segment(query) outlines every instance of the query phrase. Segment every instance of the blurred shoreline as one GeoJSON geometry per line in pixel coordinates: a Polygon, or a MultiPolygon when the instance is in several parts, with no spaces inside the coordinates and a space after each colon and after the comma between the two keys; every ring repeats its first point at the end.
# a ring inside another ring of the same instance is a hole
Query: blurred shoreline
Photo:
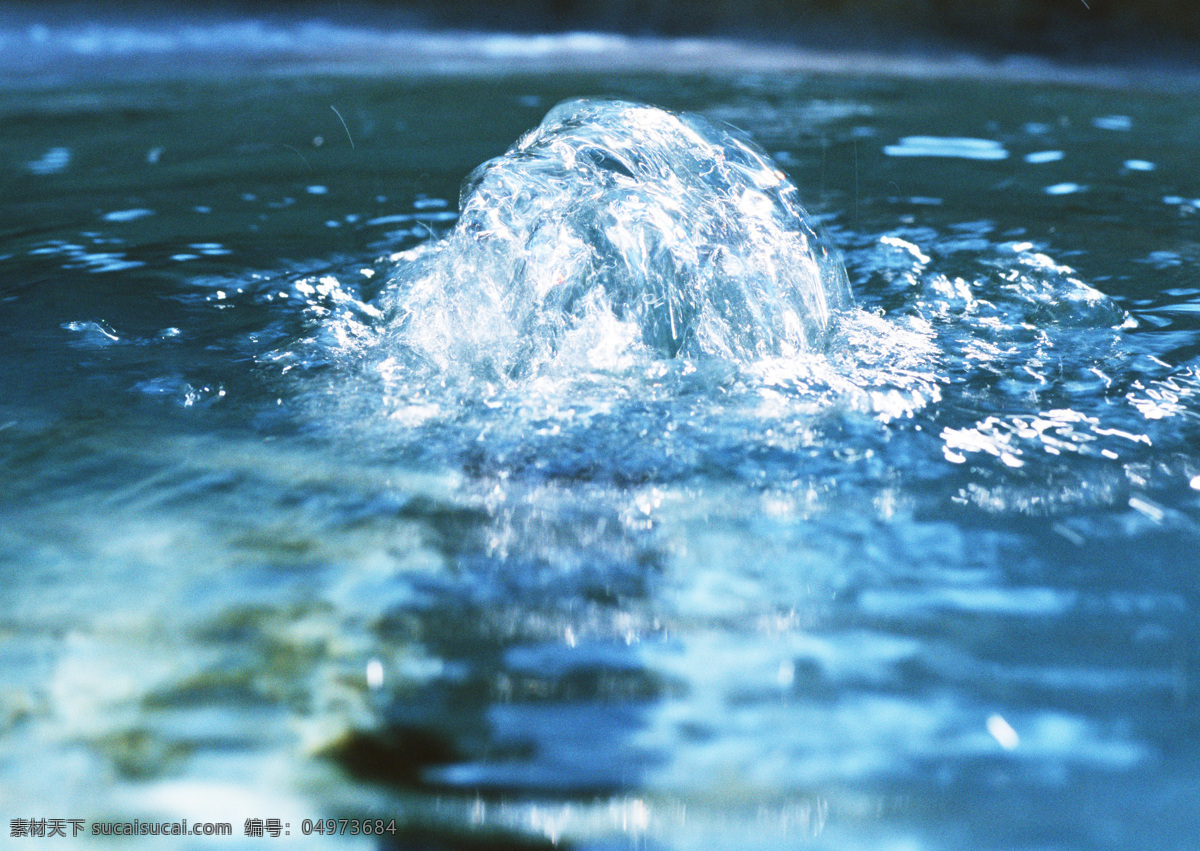
{"type": "Polygon", "coordinates": [[[633,36],[725,38],[747,41],[764,41],[810,48],[885,50],[967,50],[984,54],[1023,53],[1079,62],[1121,62],[1158,57],[1196,61],[1200,45],[1200,3],[1195,0],[868,0],[508,0],[194,0],[182,7],[149,0],[68,0],[50,5],[32,0],[6,0],[0,18],[40,20],[48,24],[88,21],[126,23],[189,20],[240,20],[250,18],[274,21],[319,20],[347,26],[387,29],[454,30],[532,33],[601,32],[633,36]]]}
{"type": "Polygon", "coordinates": [[[976,79],[1175,91],[1200,89],[1200,43],[1187,28],[1168,34],[1152,15],[1119,33],[1112,11],[1091,22],[1049,0],[1012,0],[1006,3],[953,4],[946,0],[901,0],[875,4],[835,0],[805,3],[753,1],[743,7],[724,2],[664,4],[647,0],[603,3],[580,0],[517,3],[507,6],[473,0],[452,4],[371,2],[250,4],[209,0],[180,11],[134,0],[126,3],[67,2],[50,8],[14,0],[0,9],[0,68],[9,84],[68,78],[74,73],[171,75],[204,71],[236,73],[227,63],[235,57],[262,71],[308,71],[349,74],[471,74],[561,71],[663,71],[681,73],[717,70],[976,79]],[[1042,19],[1021,17],[1035,4],[1050,9],[1042,19]],[[688,9],[704,9],[685,27],[680,16],[688,9]],[[769,16],[769,12],[804,7],[791,15],[769,16]],[[986,28],[987,10],[994,11],[995,27],[986,28]],[[883,11],[907,13],[883,22],[883,11]],[[920,9],[943,9],[922,19],[920,9]]]}

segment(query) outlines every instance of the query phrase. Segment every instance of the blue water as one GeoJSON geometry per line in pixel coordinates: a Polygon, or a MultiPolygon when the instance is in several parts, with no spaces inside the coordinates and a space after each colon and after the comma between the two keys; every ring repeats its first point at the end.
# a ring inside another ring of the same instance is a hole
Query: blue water
{"type": "Polygon", "coordinates": [[[679,42],[639,71],[625,42],[597,37],[453,39],[235,27],[159,32],[38,29],[4,32],[9,71],[0,89],[0,333],[0,458],[6,483],[0,527],[0,812],[5,818],[230,821],[234,839],[195,838],[188,847],[255,846],[244,820],[280,818],[297,837],[306,818],[385,818],[395,834],[291,839],[315,847],[1059,849],[1191,848],[1200,832],[1197,583],[1200,405],[1195,93],[1186,86],[1117,87],[1112,76],[878,66],[773,55],[736,61],[717,46],[679,42]],[[694,148],[664,113],[604,111],[506,150],[572,97],[642,103],[693,116],[694,148]],[[369,56],[416,43],[423,66],[369,56]]]}

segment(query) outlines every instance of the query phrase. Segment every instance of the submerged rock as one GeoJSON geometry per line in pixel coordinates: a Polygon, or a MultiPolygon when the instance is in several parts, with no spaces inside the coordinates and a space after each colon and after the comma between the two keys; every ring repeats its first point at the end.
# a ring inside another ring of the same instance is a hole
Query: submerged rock
{"type": "Polygon", "coordinates": [[[398,347],[442,369],[466,363],[497,376],[525,376],[569,349],[595,363],[605,353],[637,346],[659,357],[720,357],[738,362],[796,354],[822,345],[832,310],[850,302],[849,288],[839,253],[822,240],[799,202],[797,187],[755,144],[700,118],[627,102],[580,99],[562,102],[503,155],[479,166],[463,183],[458,224],[444,239],[404,255],[384,302],[398,347]]]}

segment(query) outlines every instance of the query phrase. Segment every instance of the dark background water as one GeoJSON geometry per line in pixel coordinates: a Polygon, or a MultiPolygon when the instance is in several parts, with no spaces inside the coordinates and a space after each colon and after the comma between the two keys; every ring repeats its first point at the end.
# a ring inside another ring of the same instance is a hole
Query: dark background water
{"type": "Polygon", "coordinates": [[[60,3],[50,7],[25,0],[10,0],[0,18],[63,22],[127,20],[143,24],[166,19],[213,18],[322,19],[342,23],[386,28],[459,29],[530,32],[593,30],[635,35],[714,36],[766,40],[810,47],[863,48],[941,53],[958,49],[1034,53],[1088,61],[1195,62],[1200,29],[1200,5],[1190,0],[982,0],[971,2],[940,0],[705,0],[525,0],[501,3],[490,0],[352,0],[348,3],[289,0],[250,3],[239,0],[199,0],[182,9],[149,0],[60,3]]]}

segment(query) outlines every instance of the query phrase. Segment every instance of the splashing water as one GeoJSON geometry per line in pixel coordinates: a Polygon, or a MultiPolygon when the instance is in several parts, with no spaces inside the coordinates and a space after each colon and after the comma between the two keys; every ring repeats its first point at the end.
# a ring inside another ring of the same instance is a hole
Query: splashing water
{"type": "MultiPolygon", "coordinates": [[[[800,205],[798,189],[756,144],[696,117],[627,102],[579,99],[562,102],[503,155],[478,166],[463,183],[458,224],[445,236],[391,256],[388,284],[372,302],[334,276],[299,281],[296,294],[309,301],[315,332],[307,347],[290,345],[265,359],[340,364],[337,402],[321,389],[312,394],[320,421],[400,444],[443,447],[436,461],[495,471],[524,466],[574,475],[603,468],[619,480],[699,472],[685,459],[737,459],[753,431],[769,442],[790,431],[797,450],[812,440],[817,421],[856,411],[883,423],[905,419],[941,400],[948,385],[991,380],[997,359],[1013,365],[1043,364],[1059,330],[1096,331],[1097,359],[1126,315],[1108,298],[1027,242],[1007,243],[980,257],[975,279],[950,278],[907,236],[930,242],[930,236],[899,230],[881,234],[871,246],[850,248],[853,259],[873,271],[867,305],[854,307],[843,259],[800,205]],[[660,426],[645,419],[672,418],[681,397],[691,398],[696,421],[708,424],[682,452],[645,438],[660,426]],[[640,444],[635,454],[598,461],[595,447],[640,444]],[[745,421],[727,444],[720,439],[734,410],[745,421]],[[474,443],[473,455],[452,448],[474,443]],[[489,439],[475,440],[482,422],[489,439]]],[[[948,459],[962,457],[954,425],[945,432],[948,459]]],[[[1077,369],[1087,374],[1096,358],[1083,358],[1077,369]]]]}
{"type": "Polygon", "coordinates": [[[481,165],[464,182],[459,223],[444,241],[404,256],[385,306],[395,319],[394,342],[444,371],[464,362],[493,375],[518,377],[536,372],[565,348],[586,347],[593,363],[600,354],[595,329],[614,317],[626,326],[628,341],[661,356],[720,356],[736,362],[801,353],[821,344],[829,327],[831,310],[849,302],[849,288],[839,255],[819,237],[798,201],[797,189],[767,155],[751,143],[696,117],[625,102],[578,99],[561,103],[504,155],[481,165]]]}

